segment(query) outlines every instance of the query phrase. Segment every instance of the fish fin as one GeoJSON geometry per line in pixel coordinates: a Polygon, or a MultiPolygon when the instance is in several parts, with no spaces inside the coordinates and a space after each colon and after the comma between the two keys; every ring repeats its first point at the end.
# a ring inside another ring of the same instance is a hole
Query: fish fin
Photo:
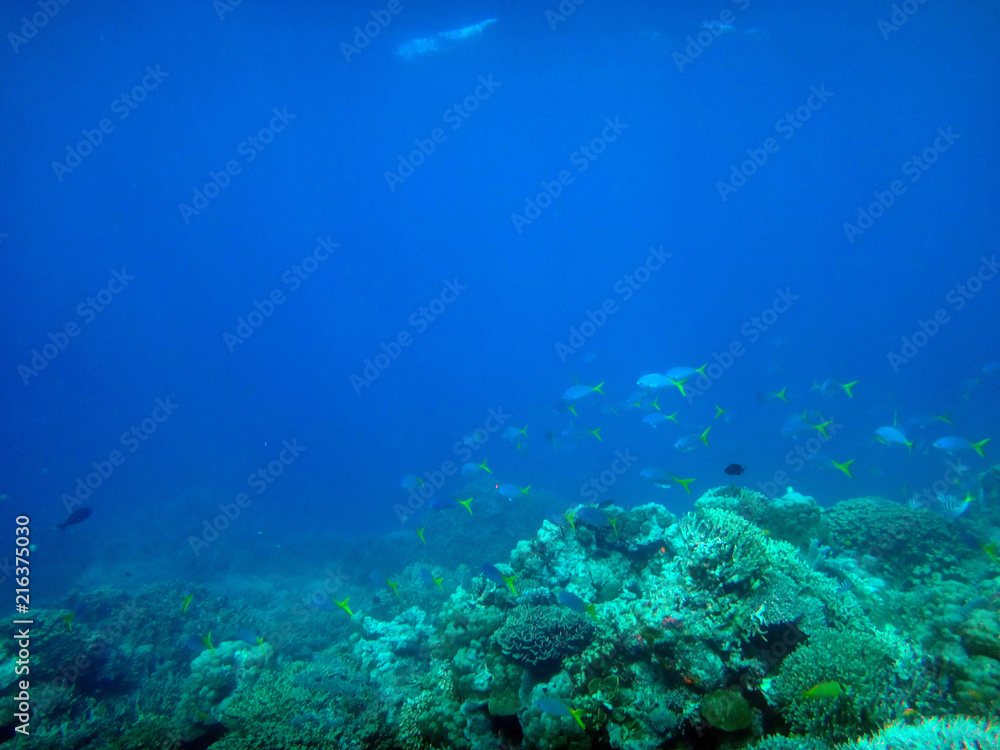
{"type": "Polygon", "coordinates": [[[850,471],[850,467],[855,461],[855,459],[851,459],[841,464],[833,461],[834,466],[846,474],[850,478],[854,478],[850,471]]]}
{"type": "Polygon", "coordinates": [[[985,457],[982,450],[983,446],[990,441],[990,437],[983,440],[972,444],[972,446],[980,457],[983,458],[985,457]]]}
{"type": "Polygon", "coordinates": [[[690,494],[689,484],[696,480],[694,478],[688,479],[682,479],[672,474],[669,474],[675,482],[682,485],[687,493],[690,494]]]}

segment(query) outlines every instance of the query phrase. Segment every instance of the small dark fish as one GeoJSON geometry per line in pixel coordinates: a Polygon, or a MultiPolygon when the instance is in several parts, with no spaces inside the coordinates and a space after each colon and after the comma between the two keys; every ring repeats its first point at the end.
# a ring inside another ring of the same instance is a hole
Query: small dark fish
{"type": "Polygon", "coordinates": [[[610,498],[597,504],[598,509],[604,509],[614,504],[615,500],[614,498],[610,498]]]}
{"type": "Polygon", "coordinates": [[[738,464],[729,464],[724,470],[727,475],[733,476],[740,475],[744,473],[747,468],[743,466],[738,464]]]}
{"type": "Polygon", "coordinates": [[[68,517],[66,521],[57,525],[62,530],[69,526],[81,523],[91,516],[92,510],[88,507],[84,507],[76,510],[68,517]]]}

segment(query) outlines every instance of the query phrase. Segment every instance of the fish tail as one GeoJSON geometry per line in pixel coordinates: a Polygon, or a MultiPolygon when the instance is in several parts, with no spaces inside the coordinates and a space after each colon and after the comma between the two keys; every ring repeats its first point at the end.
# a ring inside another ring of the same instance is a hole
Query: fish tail
{"type": "Polygon", "coordinates": [[[602,388],[605,384],[606,381],[600,383],[596,386],[592,387],[592,390],[604,395],[602,388]]]}
{"type": "Polygon", "coordinates": [[[849,398],[853,398],[852,388],[860,381],[856,380],[846,384],[841,384],[841,386],[849,398]]]}
{"type": "Polygon", "coordinates": [[[689,484],[696,480],[694,478],[688,479],[683,479],[679,478],[672,474],[670,474],[671,478],[677,483],[682,485],[687,493],[690,494],[689,484]]]}
{"type": "Polygon", "coordinates": [[[850,471],[850,467],[855,461],[855,459],[851,459],[841,464],[833,461],[834,466],[846,474],[849,478],[853,478],[853,477],[850,471]]]}
{"type": "Polygon", "coordinates": [[[700,436],[705,446],[709,446],[708,439],[708,433],[712,428],[710,425],[700,436]]]}
{"type": "Polygon", "coordinates": [[[984,454],[982,449],[985,444],[989,442],[991,438],[987,438],[983,440],[972,444],[972,446],[980,457],[984,458],[984,454]]]}

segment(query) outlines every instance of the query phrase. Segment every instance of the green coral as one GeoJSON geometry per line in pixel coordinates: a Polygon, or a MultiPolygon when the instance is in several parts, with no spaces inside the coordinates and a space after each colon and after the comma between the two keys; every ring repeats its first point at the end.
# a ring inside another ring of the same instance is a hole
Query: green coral
{"type": "Polygon", "coordinates": [[[733,512],[747,520],[754,520],[761,514],[768,501],[766,497],[760,493],[734,484],[709,489],[696,501],[695,508],[699,511],[713,509],[733,512]]]}
{"type": "Polygon", "coordinates": [[[698,512],[698,517],[681,526],[681,533],[687,543],[688,571],[704,588],[721,588],[720,597],[731,593],[735,603],[733,616],[740,633],[759,632],[769,625],[794,622],[807,633],[837,622],[846,623],[856,614],[854,596],[841,594],[832,579],[814,570],[800,558],[795,547],[787,542],[772,539],[760,528],[733,512],[708,508],[698,512]]]}
{"type": "Polygon", "coordinates": [[[483,699],[489,692],[492,677],[481,652],[471,647],[466,647],[459,650],[452,661],[452,678],[454,691],[460,700],[471,698],[483,699]]]}
{"type": "Polygon", "coordinates": [[[293,662],[280,671],[268,670],[251,684],[244,684],[219,706],[218,712],[219,720],[227,730],[224,741],[212,745],[213,750],[226,750],[240,748],[255,748],[270,750],[324,746],[346,746],[351,741],[374,742],[391,739],[384,712],[380,707],[377,691],[366,681],[357,681],[332,665],[318,667],[313,663],[293,662]]]}
{"type": "Polygon", "coordinates": [[[519,695],[519,689],[523,678],[524,668],[498,655],[488,654],[486,658],[486,663],[491,675],[488,709],[490,714],[494,716],[508,716],[516,714],[521,706],[519,695]]]}
{"type": "Polygon", "coordinates": [[[502,613],[498,607],[484,605],[460,585],[444,605],[438,620],[440,624],[430,639],[431,652],[436,658],[453,659],[461,648],[470,646],[481,649],[492,635],[502,623],[502,613]]]}
{"type": "Polygon", "coordinates": [[[192,661],[190,674],[184,683],[182,695],[176,708],[175,721],[181,732],[188,738],[200,735],[206,726],[219,722],[223,703],[240,687],[245,691],[252,687],[262,672],[271,652],[267,646],[251,647],[243,641],[226,641],[211,649],[202,652],[192,661]]]}
{"type": "Polygon", "coordinates": [[[730,485],[709,490],[696,503],[696,509],[702,511],[711,509],[729,511],[767,530],[773,538],[787,541],[798,547],[806,546],[811,539],[825,539],[827,532],[819,504],[812,498],[793,491],[790,487],[784,495],[770,498],[759,492],[734,485],[730,485]]]}
{"type": "Polygon", "coordinates": [[[874,736],[845,745],[841,750],[910,750],[915,747],[924,750],[971,750],[975,748],[987,749],[1000,747],[1000,725],[974,720],[967,717],[960,716],[945,718],[926,718],[913,725],[898,723],[887,726],[874,736]]]}
{"type": "Polygon", "coordinates": [[[806,734],[830,741],[845,741],[874,730],[895,717],[895,713],[903,705],[907,694],[896,671],[902,672],[911,659],[905,647],[869,631],[851,629],[846,631],[824,630],[813,634],[805,645],[799,647],[782,662],[775,685],[781,711],[793,732],[806,734]],[[811,697],[807,693],[818,684],[838,681],[843,691],[835,697],[811,697]]]}
{"type": "Polygon", "coordinates": [[[821,740],[814,738],[794,736],[790,737],[775,735],[761,740],[748,748],[748,750],[828,750],[829,746],[821,740]]]}
{"type": "Polygon", "coordinates": [[[582,651],[592,637],[593,628],[587,620],[569,609],[550,606],[519,606],[512,611],[503,626],[493,635],[504,654],[521,664],[530,668],[544,668],[556,666],[564,656],[582,651]]]}
{"type": "Polygon", "coordinates": [[[841,501],[824,512],[824,520],[829,529],[832,543],[854,551],[870,560],[878,560],[880,567],[901,582],[908,579],[911,586],[925,583],[925,576],[912,576],[914,569],[926,566],[944,575],[962,575],[963,571],[953,551],[965,549],[958,539],[956,527],[940,516],[924,508],[914,509],[876,497],[865,497],[841,501]]]}

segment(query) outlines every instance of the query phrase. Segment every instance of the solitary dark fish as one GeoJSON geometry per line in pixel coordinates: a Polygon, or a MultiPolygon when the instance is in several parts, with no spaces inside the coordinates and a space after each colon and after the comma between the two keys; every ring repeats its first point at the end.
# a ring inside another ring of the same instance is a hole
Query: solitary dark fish
{"type": "Polygon", "coordinates": [[[63,530],[68,526],[80,523],[90,517],[92,510],[87,507],[83,507],[76,510],[69,516],[65,522],[56,525],[63,530]]]}
{"type": "Polygon", "coordinates": [[[726,474],[733,476],[740,475],[744,473],[746,469],[744,466],[737,464],[729,464],[724,470],[726,474]]]}

